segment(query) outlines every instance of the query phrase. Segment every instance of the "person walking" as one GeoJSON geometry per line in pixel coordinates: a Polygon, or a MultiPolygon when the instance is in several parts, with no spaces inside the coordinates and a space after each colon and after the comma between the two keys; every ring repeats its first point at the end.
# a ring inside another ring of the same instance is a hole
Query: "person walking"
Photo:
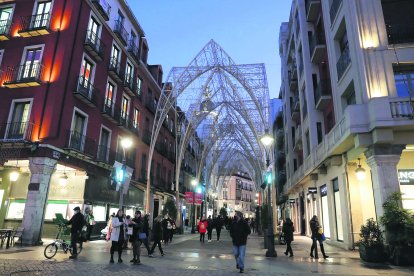
{"type": "Polygon", "coordinates": [[[169,242],[171,243],[173,238],[174,232],[176,229],[176,225],[175,221],[171,218],[170,217],[171,229],[169,229],[169,242]]]}
{"type": "Polygon", "coordinates": [[[240,270],[240,273],[243,273],[245,265],[244,262],[247,240],[248,235],[251,233],[250,228],[247,222],[243,218],[243,214],[237,210],[235,218],[230,228],[230,235],[232,239],[233,247],[233,253],[235,257],[236,261],[236,268],[240,270]]]}
{"type": "Polygon", "coordinates": [[[172,229],[171,221],[170,220],[168,215],[167,213],[164,217],[163,221],[162,219],[162,224],[163,240],[165,245],[167,245],[169,241],[170,237],[170,232],[172,229]]]}
{"type": "Polygon", "coordinates": [[[143,219],[143,228],[141,233],[145,234],[145,237],[142,237],[140,240],[142,245],[143,243],[147,250],[148,257],[152,257],[151,250],[149,247],[149,216],[150,215],[146,214],[143,219]]]}
{"type": "Polygon", "coordinates": [[[324,258],[329,258],[329,256],[325,254],[322,237],[323,230],[319,223],[318,218],[315,214],[310,221],[310,227],[312,234],[311,239],[312,237],[312,243],[310,255],[311,258],[318,258],[317,241],[319,242],[320,248],[324,258]]]}
{"type": "Polygon", "coordinates": [[[210,215],[207,220],[207,228],[208,242],[211,242],[212,237],[213,225],[213,221],[210,215]]]}
{"type": "Polygon", "coordinates": [[[285,222],[283,224],[282,231],[284,234],[284,238],[287,246],[284,254],[287,256],[289,252],[289,257],[293,257],[293,251],[291,245],[291,244],[294,239],[293,234],[294,230],[294,226],[293,223],[290,218],[286,218],[285,222]]]}
{"type": "Polygon", "coordinates": [[[113,255],[116,250],[118,253],[118,263],[123,263],[122,258],[123,244],[126,238],[126,228],[128,224],[127,224],[125,219],[123,215],[123,211],[120,209],[117,213],[115,217],[112,218],[112,228],[111,237],[112,245],[110,249],[111,258],[110,259],[110,263],[114,263],[113,255]]]}
{"type": "Polygon", "coordinates": [[[153,255],[155,248],[158,245],[159,250],[161,254],[161,256],[164,256],[164,254],[161,243],[161,240],[163,236],[163,230],[162,223],[163,219],[161,215],[159,215],[154,221],[152,233],[154,241],[153,245],[150,252],[150,255],[153,255]]]}
{"type": "Polygon", "coordinates": [[[86,218],[87,231],[86,238],[86,239],[90,241],[91,240],[91,236],[92,230],[95,224],[96,224],[94,218],[93,212],[91,208],[86,218]]]}
{"type": "Polygon", "coordinates": [[[205,238],[205,234],[207,230],[208,224],[208,223],[205,219],[203,215],[202,217],[198,224],[198,227],[200,235],[200,242],[202,242],[204,243],[205,238]]]}
{"type": "Polygon", "coordinates": [[[129,239],[133,247],[133,258],[130,262],[134,264],[140,264],[140,248],[141,242],[139,238],[140,234],[143,229],[143,222],[140,211],[136,211],[135,213],[135,217],[129,222],[128,226],[133,228],[132,229],[132,234],[131,234],[129,239]]]}
{"type": "Polygon", "coordinates": [[[255,233],[255,220],[252,218],[250,222],[250,228],[252,233],[255,233]]]}
{"type": "Polygon", "coordinates": [[[217,240],[218,241],[220,240],[220,236],[223,225],[223,220],[220,215],[215,219],[214,224],[216,230],[217,240]]]}
{"type": "Polygon", "coordinates": [[[85,220],[83,215],[81,214],[80,207],[76,206],[73,210],[75,214],[74,214],[70,220],[65,223],[68,225],[72,225],[71,230],[71,239],[72,255],[68,257],[71,259],[76,259],[77,257],[77,244],[79,241],[82,229],[85,224],[85,220]]]}

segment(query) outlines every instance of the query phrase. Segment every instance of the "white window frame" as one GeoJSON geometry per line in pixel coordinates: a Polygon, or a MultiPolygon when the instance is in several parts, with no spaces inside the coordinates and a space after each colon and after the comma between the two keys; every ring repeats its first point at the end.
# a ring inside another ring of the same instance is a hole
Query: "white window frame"
{"type": "Polygon", "coordinates": [[[114,86],[113,96],[112,101],[112,112],[114,109],[116,101],[117,89],[118,85],[117,87],[117,82],[113,80],[109,77],[108,76],[106,83],[105,89],[104,102],[105,104],[106,98],[106,94],[109,82],[111,82],[114,86]]]}
{"type": "Polygon", "coordinates": [[[34,3],[31,16],[35,14],[36,11],[39,4],[39,3],[46,2],[51,2],[50,13],[50,15],[52,15],[54,4],[54,0],[48,1],[50,0],[36,0],[34,3]]]}
{"type": "Polygon", "coordinates": [[[128,118],[130,114],[131,104],[132,104],[131,99],[126,93],[123,93],[121,100],[121,115],[123,111],[123,99],[124,97],[128,99],[128,103],[127,112],[125,118],[128,118]]]}
{"type": "MultiPolygon", "coordinates": [[[[88,114],[83,111],[77,107],[75,106],[73,110],[72,118],[70,126],[71,135],[69,139],[69,144],[70,144],[72,136],[72,132],[73,130],[72,128],[74,117],[76,113],[80,113],[81,115],[85,117],[85,127],[82,134],[84,136],[86,136],[88,125],[88,114]]],[[[84,150],[84,148],[81,149],[84,150]]]]}
{"type": "Polygon", "coordinates": [[[6,139],[6,136],[9,130],[10,125],[12,118],[13,113],[15,108],[16,103],[26,102],[30,102],[29,113],[28,122],[30,122],[31,112],[33,104],[33,98],[24,98],[22,99],[13,99],[11,105],[11,109],[10,107],[7,121],[7,125],[6,130],[4,134],[4,139],[6,139]]]}
{"type": "Polygon", "coordinates": [[[95,73],[97,65],[90,56],[85,53],[83,53],[81,61],[81,63],[79,71],[79,76],[81,76],[82,70],[82,65],[83,61],[85,58],[93,65],[90,79],[89,80],[92,85],[94,84],[95,73]]]}
{"type": "Polygon", "coordinates": [[[111,59],[112,61],[113,53],[113,47],[116,46],[114,47],[118,48],[119,52],[119,54],[117,62],[119,65],[120,67],[120,63],[122,59],[122,48],[114,41],[113,40],[111,47],[110,61],[111,59]]]}
{"type": "Polygon", "coordinates": [[[27,51],[32,49],[41,48],[41,55],[39,60],[41,65],[42,63],[43,57],[45,44],[40,44],[36,45],[33,45],[27,46],[23,48],[23,52],[20,63],[20,66],[24,65],[26,54],[27,56],[27,51]]]}
{"type": "Polygon", "coordinates": [[[97,22],[98,22],[100,27],[99,28],[98,33],[96,34],[99,39],[101,38],[102,31],[103,25],[101,21],[97,15],[96,17],[96,15],[92,10],[89,17],[89,18],[87,30],[89,31],[91,20],[93,19],[97,22]]]}

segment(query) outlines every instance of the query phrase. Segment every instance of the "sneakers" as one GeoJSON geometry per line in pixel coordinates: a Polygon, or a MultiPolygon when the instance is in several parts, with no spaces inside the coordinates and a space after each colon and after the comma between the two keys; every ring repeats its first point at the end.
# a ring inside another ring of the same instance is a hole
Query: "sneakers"
{"type": "Polygon", "coordinates": [[[152,254],[148,254],[148,257],[153,258],[153,255],[152,254]]]}
{"type": "Polygon", "coordinates": [[[212,242],[210,241],[212,240],[208,240],[208,243],[212,242]]]}

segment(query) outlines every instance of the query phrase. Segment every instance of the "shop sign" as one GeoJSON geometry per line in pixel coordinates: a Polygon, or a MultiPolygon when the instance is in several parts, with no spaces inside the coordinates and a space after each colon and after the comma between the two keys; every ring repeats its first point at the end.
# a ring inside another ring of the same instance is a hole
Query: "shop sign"
{"type": "Polygon", "coordinates": [[[399,181],[400,185],[414,185],[414,170],[399,170],[398,173],[399,181]]]}
{"type": "Polygon", "coordinates": [[[186,192],[185,195],[185,199],[187,204],[193,204],[193,192],[186,192]]]}
{"type": "Polygon", "coordinates": [[[317,194],[317,188],[315,187],[309,187],[308,190],[308,194],[317,194]]]}
{"type": "Polygon", "coordinates": [[[320,193],[322,197],[327,195],[327,190],[328,192],[327,187],[327,185],[325,184],[326,185],[322,185],[320,188],[320,193]]]}
{"type": "Polygon", "coordinates": [[[200,205],[202,204],[202,200],[203,194],[199,193],[196,193],[195,196],[195,203],[196,205],[200,205]]]}

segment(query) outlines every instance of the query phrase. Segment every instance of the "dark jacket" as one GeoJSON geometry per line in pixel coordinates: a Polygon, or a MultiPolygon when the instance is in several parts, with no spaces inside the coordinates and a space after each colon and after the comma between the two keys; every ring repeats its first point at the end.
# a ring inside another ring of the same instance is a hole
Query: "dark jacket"
{"type": "Polygon", "coordinates": [[[233,222],[230,229],[230,234],[232,238],[233,245],[235,246],[239,246],[246,245],[248,236],[251,232],[250,228],[247,222],[243,219],[238,220],[240,221],[234,220],[233,222]]]}
{"type": "Polygon", "coordinates": [[[223,220],[219,217],[217,217],[214,221],[214,225],[216,229],[216,231],[218,230],[219,232],[222,228],[223,224],[223,220]]]}
{"type": "Polygon", "coordinates": [[[311,238],[314,239],[318,239],[318,240],[322,239],[321,233],[320,235],[319,233],[320,225],[317,219],[312,218],[310,221],[310,227],[312,234],[311,238]]]}
{"type": "Polygon", "coordinates": [[[207,218],[207,231],[211,232],[213,229],[214,228],[213,221],[210,217],[208,220],[207,218]]]}
{"type": "Polygon", "coordinates": [[[130,241],[132,242],[137,240],[138,238],[139,233],[143,232],[142,231],[143,225],[143,219],[141,218],[133,218],[132,221],[136,223],[134,224],[130,224],[129,227],[133,227],[133,233],[130,237],[130,241]]]}
{"type": "Polygon", "coordinates": [[[72,225],[71,229],[71,233],[72,235],[77,233],[78,234],[81,232],[82,228],[86,223],[83,215],[79,212],[72,216],[72,218],[67,222],[65,223],[68,225],[72,225]]]}
{"type": "Polygon", "coordinates": [[[293,235],[294,229],[293,222],[291,220],[287,220],[283,225],[282,232],[283,230],[285,240],[286,242],[290,242],[294,240],[294,236],[293,235]]]}
{"type": "Polygon", "coordinates": [[[143,222],[143,227],[142,231],[144,234],[145,232],[148,238],[149,236],[149,223],[148,219],[144,217],[143,222]]]}
{"type": "Polygon", "coordinates": [[[159,221],[155,220],[153,226],[152,232],[154,241],[158,241],[162,240],[163,229],[162,228],[162,223],[159,221]]]}

